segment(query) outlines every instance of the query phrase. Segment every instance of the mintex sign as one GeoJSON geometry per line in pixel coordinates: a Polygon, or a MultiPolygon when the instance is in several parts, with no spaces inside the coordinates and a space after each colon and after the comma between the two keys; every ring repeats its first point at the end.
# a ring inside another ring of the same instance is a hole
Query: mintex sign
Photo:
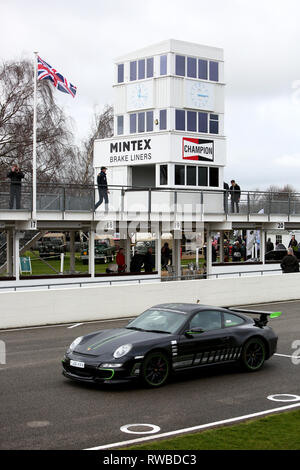
{"type": "Polygon", "coordinates": [[[183,137],[182,142],[182,158],[186,160],[207,161],[214,161],[214,141],[210,140],[199,139],[193,138],[187,138],[183,137]]]}

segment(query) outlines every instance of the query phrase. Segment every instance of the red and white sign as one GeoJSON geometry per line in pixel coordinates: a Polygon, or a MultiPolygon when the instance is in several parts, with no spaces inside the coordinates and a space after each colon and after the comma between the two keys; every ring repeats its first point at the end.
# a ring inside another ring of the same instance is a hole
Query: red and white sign
{"type": "Polygon", "coordinates": [[[214,161],[214,141],[210,140],[193,138],[188,138],[182,137],[182,158],[186,160],[207,161],[214,161]]]}

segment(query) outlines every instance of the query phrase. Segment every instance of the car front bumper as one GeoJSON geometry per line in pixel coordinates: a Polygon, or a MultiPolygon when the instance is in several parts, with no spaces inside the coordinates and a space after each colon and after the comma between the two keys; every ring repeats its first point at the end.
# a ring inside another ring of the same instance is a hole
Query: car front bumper
{"type": "Polygon", "coordinates": [[[141,360],[136,360],[133,358],[126,360],[121,367],[113,367],[113,361],[107,361],[106,362],[111,362],[111,366],[101,366],[101,363],[105,364],[104,361],[96,362],[89,360],[85,357],[74,357],[66,355],[62,362],[63,369],[62,374],[66,377],[73,380],[92,383],[113,383],[130,381],[139,378],[141,365],[141,360]],[[84,362],[84,368],[75,367],[69,363],[73,358],[77,361],[84,362]]]}

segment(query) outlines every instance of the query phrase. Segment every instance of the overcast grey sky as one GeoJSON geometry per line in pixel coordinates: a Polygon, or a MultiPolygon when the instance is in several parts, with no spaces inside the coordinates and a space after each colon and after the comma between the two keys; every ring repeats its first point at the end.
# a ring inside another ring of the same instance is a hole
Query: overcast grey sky
{"type": "Polygon", "coordinates": [[[37,0],[1,0],[0,59],[32,58],[34,49],[39,51],[40,56],[68,78],[78,89],[76,99],[56,91],[57,100],[74,119],[76,132],[81,138],[87,132],[94,108],[101,109],[107,104],[113,104],[113,62],[115,58],[136,49],[171,38],[224,48],[226,93],[225,131],[227,138],[227,166],[224,179],[236,178],[242,189],[263,189],[272,184],[281,185],[288,183],[300,190],[300,2],[296,0],[253,0],[249,3],[244,0],[150,0],[52,0],[48,2],[37,0]]]}

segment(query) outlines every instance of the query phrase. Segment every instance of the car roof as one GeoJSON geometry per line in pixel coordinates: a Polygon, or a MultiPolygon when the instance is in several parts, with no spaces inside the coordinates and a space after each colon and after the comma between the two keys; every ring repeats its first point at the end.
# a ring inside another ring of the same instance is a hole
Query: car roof
{"type": "Polygon", "coordinates": [[[214,310],[212,309],[225,310],[221,307],[201,304],[187,303],[166,303],[162,304],[158,304],[150,308],[156,308],[172,310],[179,312],[186,313],[191,313],[198,312],[202,310],[214,310]]]}

